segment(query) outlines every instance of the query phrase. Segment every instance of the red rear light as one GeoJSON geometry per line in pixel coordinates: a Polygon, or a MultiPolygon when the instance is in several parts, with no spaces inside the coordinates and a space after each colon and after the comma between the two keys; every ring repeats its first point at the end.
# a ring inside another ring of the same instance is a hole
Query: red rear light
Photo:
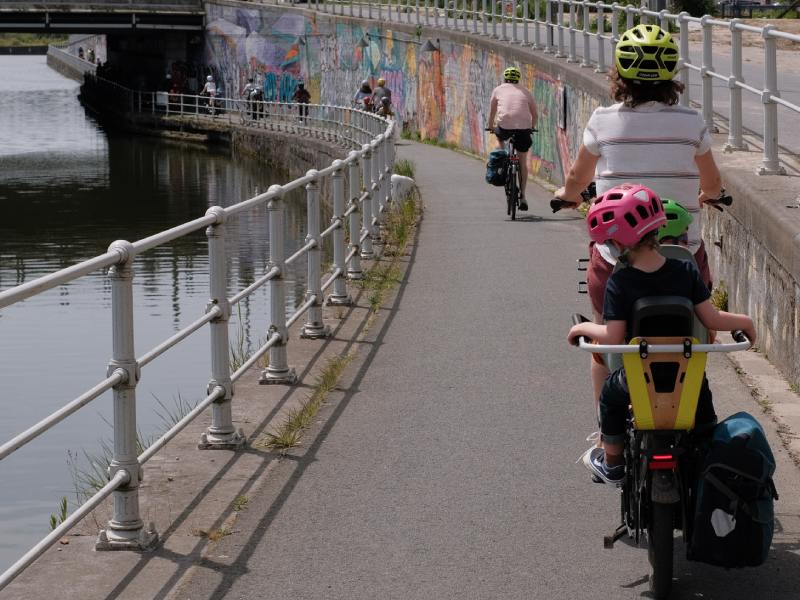
{"type": "Polygon", "coordinates": [[[664,454],[660,455],[653,455],[649,463],[650,470],[674,470],[677,466],[677,461],[672,454],[664,454]]]}

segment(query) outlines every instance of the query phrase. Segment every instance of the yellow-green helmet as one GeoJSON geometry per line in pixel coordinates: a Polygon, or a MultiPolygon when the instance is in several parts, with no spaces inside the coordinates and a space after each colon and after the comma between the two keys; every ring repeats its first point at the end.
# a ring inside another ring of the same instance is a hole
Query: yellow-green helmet
{"type": "Polygon", "coordinates": [[[644,81],[667,81],[672,80],[678,69],[679,52],[678,47],[669,32],[662,30],[659,26],[640,24],[624,32],[620,37],[615,49],[615,64],[621,77],[625,79],[644,81]]]}
{"type": "Polygon", "coordinates": [[[518,83],[521,78],[521,71],[516,67],[511,66],[505,69],[503,76],[505,81],[513,83],[518,83]]]}
{"type": "Polygon", "coordinates": [[[663,198],[662,203],[667,222],[658,231],[658,240],[660,241],[665,238],[680,238],[688,229],[693,220],[692,216],[688,212],[682,205],[671,199],[663,198]]]}

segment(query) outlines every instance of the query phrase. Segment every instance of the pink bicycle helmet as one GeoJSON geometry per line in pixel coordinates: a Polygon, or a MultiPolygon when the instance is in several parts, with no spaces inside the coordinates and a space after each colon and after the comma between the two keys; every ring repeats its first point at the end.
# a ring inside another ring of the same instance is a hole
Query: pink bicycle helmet
{"type": "Polygon", "coordinates": [[[646,234],[661,227],[667,221],[660,198],[654,191],[642,185],[626,183],[610,189],[598,196],[588,211],[587,218],[588,231],[591,239],[597,243],[602,243],[608,240],[614,240],[626,247],[632,247],[646,234]]]}

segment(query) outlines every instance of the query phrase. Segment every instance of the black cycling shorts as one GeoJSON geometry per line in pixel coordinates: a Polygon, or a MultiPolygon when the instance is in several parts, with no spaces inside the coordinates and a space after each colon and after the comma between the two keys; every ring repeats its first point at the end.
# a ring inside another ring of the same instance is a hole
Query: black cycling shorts
{"type": "Polygon", "coordinates": [[[499,127],[496,127],[494,132],[500,141],[505,141],[513,137],[513,144],[517,151],[522,153],[528,151],[532,144],[532,136],[529,129],[517,129],[509,130],[499,127]]]}

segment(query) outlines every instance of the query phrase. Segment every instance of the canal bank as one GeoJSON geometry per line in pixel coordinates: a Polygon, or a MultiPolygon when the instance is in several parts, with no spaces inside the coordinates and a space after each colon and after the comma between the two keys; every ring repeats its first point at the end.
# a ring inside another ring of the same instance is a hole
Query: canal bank
{"type": "MultiPolygon", "coordinates": [[[[15,62],[16,69],[5,63],[4,109],[0,122],[5,142],[0,150],[0,204],[13,218],[0,225],[4,245],[0,249],[0,289],[5,289],[104,252],[114,239],[138,239],[202,215],[210,205],[228,206],[290,179],[290,175],[240,153],[234,160],[229,146],[177,143],[110,132],[88,115],[77,100],[77,85],[48,69],[43,57],[2,57],[15,62]]],[[[83,282],[66,285],[20,305],[2,309],[0,333],[4,343],[1,363],[10,411],[0,424],[0,439],[5,442],[83,390],[83,386],[105,372],[109,357],[110,295],[107,278],[100,272],[83,282]]],[[[0,463],[0,477],[9,483],[0,494],[0,571],[47,533],[49,520],[64,495],[74,502],[73,467],[86,469],[88,457],[103,457],[103,446],[111,437],[111,402],[108,394],[34,444],[0,463]]],[[[203,310],[208,299],[207,250],[205,238],[200,235],[146,255],[137,261],[134,291],[142,327],[136,334],[139,349],[182,327],[203,310]]],[[[205,392],[205,383],[197,383],[196,370],[209,370],[208,357],[176,347],[162,364],[153,365],[141,387],[139,402],[141,433],[147,439],[166,428],[163,413],[195,403],[205,392]]],[[[227,263],[231,288],[248,286],[263,271],[269,246],[266,211],[256,211],[228,223],[228,238],[243,248],[227,263]]],[[[248,352],[268,328],[269,294],[262,289],[233,313],[231,343],[248,352]]],[[[286,196],[288,230],[284,250],[288,256],[304,243],[306,215],[305,193],[299,191],[286,196]]],[[[303,303],[306,287],[306,267],[286,269],[287,313],[303,303]]],[[[322,212],[325,221],[331,217],[329,208],[322,212]]]]}

